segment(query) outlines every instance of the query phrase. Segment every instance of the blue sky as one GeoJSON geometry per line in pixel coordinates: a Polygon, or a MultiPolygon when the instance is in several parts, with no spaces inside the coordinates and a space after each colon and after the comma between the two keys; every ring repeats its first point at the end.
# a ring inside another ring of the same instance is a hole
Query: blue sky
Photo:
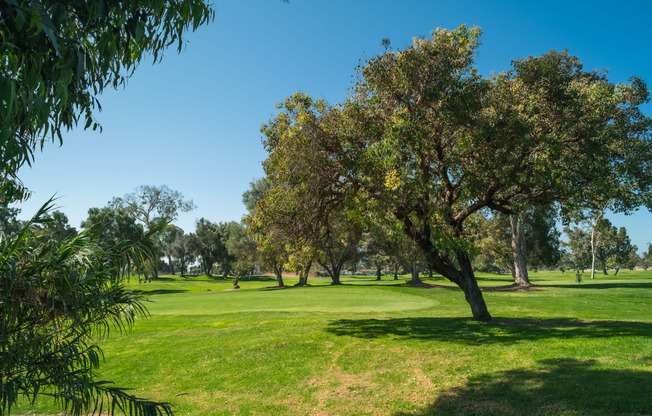
{"type": "MultiPolygon", "coordinates": [[[[104,128],[102,134],[79,129],[65,134],[63,146],[50,145],[37,155],[33,168],[24,168],[19,175],[33,192],[32,198],[21,206],[23,219],[36,211],[37,207],[55,193],[60,197],[58,204],[77,228],[90,207],[103,207],[112,197],[124,195],[141,185],[168,185],[196,203],[197,210],[181,216],[176,224],[190,233],[197,218],[204,217],[214,222],[240,220],[245,211],[240,198],[252,180],[263,176],[261,161],[266,158],[258,128],[274,115],[275,104],[298,90],[332,102],[344,100],[358,62],[382,52],[381,39],[389,38],[394,48],[402,49],[410,45],[413,37],[427,35],[437,27],[455,28],[462,24],[481,27],[484,33],[476,65],[484,75],[509,69],[511,60],[567,48],[583,62],[586,69],[608,68],[611,82],[625,82],[634,74],[652,84],[652,35],[649,31],[652,7],[647,1],[417,1],[291,0],[288,5],[280,0],[215,0],[216,20],[189,36],[185,51],[168,50],[161,64],[142,63],[124,90],[106,92],[100,99],[104,110],[95,116],[104,128]]],[[[645,210],[631,216],[607,215],[617,227],[624,226],[639,249],[646,248],[646,242],[652,240],[652,214],[645,210]]],[[[652,116],[652,106],[647,104],[644,110],[652,116]]]]}

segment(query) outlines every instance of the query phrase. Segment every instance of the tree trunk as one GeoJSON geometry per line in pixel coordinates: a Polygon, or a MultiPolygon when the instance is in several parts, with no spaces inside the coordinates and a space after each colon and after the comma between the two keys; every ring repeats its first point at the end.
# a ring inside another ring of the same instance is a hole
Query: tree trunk
{"type": "Polygon", "coordinates": [[[422,283],[422,282],[419,275],[419,266],[416,264],[411,264],[410,267],[411,274],[411,278],[410,283],[415,284],[422,283]]]}
{"type": "Polygon", "coordinates": [[[171,274],[173,275],[175,274],[174,265],[171,256],[167,255],[168,263],[168,264],[170,268],[171,274]]]}
{"type": "Polygon", "coordinates": [[[240,280],[242,276],[238,274],[237,273],[234,277],[233,284],[233,289],[240,289],[239,284],[238,286],[239,280],[240,280]]]}
{"type": "Polygon", "coordinates": [[[398,280],[398,266],[399,268],[398,264],[395,264],[394,268],[394,272],[393,277],[394,275],[394,280],[398,280]]]}
{"type": "Polygon", "coordinates": [[[616,267],[614,272],[614,276],[615,276],[617,275],[620,268],[616,267]]]}
{"type": "Polygon", "coordinates": [[[608,275],[608,274],[607,270],[606,265],[604,265],[602,266],[603,272],[604,275],[608,275]]]}
{"type": "Polygon", "coordinates": [[[312,260],[311,260],[307,262],[299,272],[299,282],[294,286],[307,286],[308,284],[307,282],[310,271],[311,270],[312,260]]]}
{"type": "Polygon", "coordinates": [[[338,263],[336,262],[331,259],[330,263],[330,267],[325,264],[326,263],[320,263],[328,272],[331,277],[332,280],[331,285],[340,285],[341,283],[340,279],[341,263],[343,263],[344,262],[338,263]]]}
{"type": "MultiPolygon", "coordinates": [[[[412,222],[406,212],[398,211],[394,214],[404,222],[406,231],[409,237],[412,237],[415,242],[425,256],[428,264],[432,268],[438,273],[456,284],[463,290],[465,297],[471,308],[473,318],[480,321],[488,321],[492,319],[476,280],[470,258],[465,252],[459,249],[455,250],[459,271],[449,257],[439,252],[432,242],[430,225],[426,222],[423,226],[423,230],[419,230],[412,222]]],[[[460,224],[456,230],[459,236],[463,236],[463,230],[460,224]]]]}
{"type": "Polygon", "coordinates": [[[466,253],[458,252],[457,255],[457,259],[460,266],[460,278],[458,284],[465,294],[465,298],[471,308],[474,319],[481,321],[488,321],[492,319],[485,302],[481,291],[477,283],[473,270],[470,258],[466,253]]]}
{"type": "Polygon", "coordinates": [[[282,275],[283,269],[282,265],[275,265],[274,268],[275,273],[279,288],[280,287],[284,287],[283,277],[282,275]]]}
{"type": "Polygon", "coordinates": [[[429,274],[429,278],[432,279],[433,279],[433,272],[432,268],[429,267],[428,270],[429,274]]]}
{"type": "Polygon", "coordinates": [[[596,258],[595,241],[595,232],[599,221],[603,214],[604,213],[600,212],[596,216],[592,224],[591,241],[592,264],[591,271],[591,279],[595,279],[595,262],[596,258]]]}
{"type": "Polygon", "coordinates": [[[377,276],[376,281],[380,281],[381,279],[381,267],[377,267],[377,276]]]}
{"type": "Polygon", "coordinates": [[[340,277],[340,271],[339,269],[337,270],[333,270],[333,272],[331,274],[331,278],[332,280],[331,285],[339,285],[341,284],[340,277]]]}
{"type": "Polygon", "coordinates": [[[518,214],[510,214],[510,221],[512,232],[512,236],[511,243],[514,260],[514,267],[513,274],[516,284],[522,286],[530,285],[527,269],[526,256],[526,245],[524,225],[522,219],[518,214]]]}

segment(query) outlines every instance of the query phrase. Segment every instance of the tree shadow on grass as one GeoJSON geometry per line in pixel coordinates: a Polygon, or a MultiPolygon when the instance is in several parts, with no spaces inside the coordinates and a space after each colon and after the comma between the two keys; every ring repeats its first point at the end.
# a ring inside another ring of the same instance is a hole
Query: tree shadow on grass
{"type": "Polygon", "coordinates": [[[652,289],[652,281],[648,282],[620,282],[612,283],[588,282],[585,278],[580,286],[569,281],[569,285],[562,285],[548,284],[542,283],[540,284],[535,282],[535,285],[542,287],[569,288],[582,289],[612,289],[616,288],[641,289],[652,289]]]}
{"type": "Polygon", "coordinates": [[[140,290],[136,291],[144,295],[156,295],[175,294],[184,293],[188,292],[188,290],[176,289],[156,289],[154,290],[140,290]]]}
{"type": "Polygon", "coordinates": [[[652,373],[643,371],[599,369],[592,360],[582,361],[565,358],[539,361],[539,366],[532,368],[521,368],[502,372],[481,374],[470,378],[465,385],[445,392],[426,408],[415,412],[394,414],[395,416],[460,415],[585,415],[597,416],[618,415],[652,415],[652,373]]]}
{"type": "Polygon", "coordinates": [[[468,345],[495,344],[510,344],[541,339],[562,338],[580,338],[643,337],[652,338],[652,323],[620,321],[583,321],[565,318],[540,320],[533,319],[511,318],[496,319],[487,323],[478,322],[469,318],[438,318],[427,317],[421,318],[371,319],[342,319],[331,322],[325,331],[340,336],[349,336],[366,339],[385,338],[429,340],[468,345]]]}

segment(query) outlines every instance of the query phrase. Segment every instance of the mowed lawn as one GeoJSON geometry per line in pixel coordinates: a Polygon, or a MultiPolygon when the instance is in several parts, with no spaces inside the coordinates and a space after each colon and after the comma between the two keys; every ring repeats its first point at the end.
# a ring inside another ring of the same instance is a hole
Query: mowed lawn
{"type": "MultiPolygon", "coordinates": [[[[106,357],[98,376],[135,389],[134,395],[172,403],[177,415],[652,415],[652,272],[622,270],[617,277],[600,275],[591,281],[587,272],[580,287],[571,273],[549,272],[530,273],[535,289],[527,291],[496,290],[511,283],[509,275],[480,275],[480,282],[494,322],[484,323],[473,321],[461,291],[452,289],[399,287],[389,275],[376,283],[373,277],[345,277],[343,286],[329,287],[327,278],[311,279],[312,287],[273,289],[274,279],[264,277],[241,281],[242,291],[226,291],[232,282],[222,279],[165,277],[148,285],[131,278],[130,287],[148,293],[151,318],[138,320],[133,331],[121,334],[117,332],[101,342],[106,357]]],[[[57,408],[42,402],[36,406],[20,405],[11,414],[55,414],[57,408]]],[[[448,285],[443,279],[425,280],[430,283],[448,285]]],[[[290,286],[297,281],[289,278],[285,280],[290,286]]]]}

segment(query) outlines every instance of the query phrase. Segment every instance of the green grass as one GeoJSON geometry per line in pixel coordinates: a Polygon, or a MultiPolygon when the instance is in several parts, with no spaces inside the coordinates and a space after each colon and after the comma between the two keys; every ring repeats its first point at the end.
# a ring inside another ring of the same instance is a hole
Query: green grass
{"type": "MultiPolygon", "coordinates": [[[[266,277],[241,281],[241,291],[223,291],[231,287],[231,280],[168,277],[146,285],[132,279],[130,287],[148,293],[151,318],[138,321],[132,333],[114,334],[102,343],[106,358],[98,376],[133,388],[136,395],[173,403],[178,415],[617,415],[652,415],[652,273],[621,271],[618,276],[600,276],[592,282],[587,273],[579,287],[572,273],[546,272],[530,273],[537,289],[524,292],[485,290],[484,295],[495,321],[488,323],[474,322],[459,290],[399,287],[386,275],[380,283],[369,277],[344,278],[344,286],[328,287],[328,279],[312,279],[308,288],[270,289],[276,281],[266,277]]],[[[23,404],[13,412],[17,414],[54,414],[58,409],[47,402],[31,406],[23,404]]],[[[479,274],[480,285],[489,288],[511,284],[509,275],[479,274]]],[[[429,282],[449,285],[440,278],[429,282]]],[[[294,284],[296,279],[287,278],[286,284],[294,284]]]]}

